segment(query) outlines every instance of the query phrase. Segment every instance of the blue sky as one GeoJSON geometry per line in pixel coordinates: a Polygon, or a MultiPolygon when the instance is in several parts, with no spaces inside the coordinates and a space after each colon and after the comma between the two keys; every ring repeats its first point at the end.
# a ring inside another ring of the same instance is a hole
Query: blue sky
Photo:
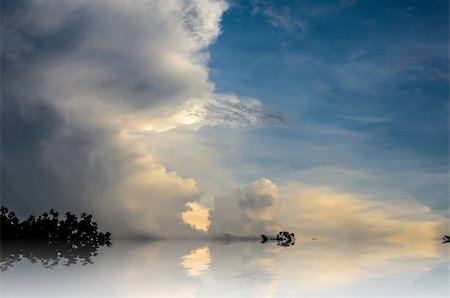
{"type": "MultiPolygon", "coordinates": [[[[371,170],[395,175],[399,173],[444,174],[448,172],[448,4],[444,1],[329,1],[237,1],[224,15],[222,22],[222,33],[211,49],[211,78],[219,92],[234,92],[241,95],[258,98],[266,105],[282,112],[288,120],[287,125],[260,129],[251,133],[248,137],[261,145],[262,151],[275,147],[285,153],[269,159],[263,158],[267,170],[276,165],[283,164],[282,172],[312,166],[335,166],[371,170]],[[287,18],[284,26],[278,25],[270,18],[287,18]],[[304,146],[317,146],[317,150],[307,150],[304,146]],[[269,16],[264,10],[278,12],[269,16]],[[295,22],[304,22],[306,29],[295,22]]],[[[448,206],[446,184],[423,186],[422,196],[428,192],[439,201],[429,203],[440,209],[448,206]]],[[[253,162],[260,162],[255,156],[253,162]]]]}

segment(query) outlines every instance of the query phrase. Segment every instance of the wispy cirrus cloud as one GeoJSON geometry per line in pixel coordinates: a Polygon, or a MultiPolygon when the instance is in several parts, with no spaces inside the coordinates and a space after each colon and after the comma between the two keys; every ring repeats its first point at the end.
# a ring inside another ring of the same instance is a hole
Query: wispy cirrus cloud
{"type": "Polygon", "coordinates": [[[144,132],[164,132],[181,127],[197,130],[203,127],[224,126],[234,128],[251,127],[264,124],[284,124],[288,122],[281,112],[271,110],[265,107],[262,102],[254,98],[240,97],[232,93],[224,94],[217,94],[212,94],[210,98],[203,100],[193,100],[188,102],[177,111],[170,115],[163,117],[157,118],[147,121],[142,130],[144,132]]]}
{"type": "Polygon", "coordinates": [[[276,5],[272,5],[269,1],[261,0],[252,0],[251,3],[251,11],[253,15],[260,14],[266,17],[268,23],[275,27],[281,28],[289,32],[293,32],[299,29],[308,32],[310,28],[309,24],[304,20],[295,14],[293,10],[289,6],[277,7],[276,5]]]}

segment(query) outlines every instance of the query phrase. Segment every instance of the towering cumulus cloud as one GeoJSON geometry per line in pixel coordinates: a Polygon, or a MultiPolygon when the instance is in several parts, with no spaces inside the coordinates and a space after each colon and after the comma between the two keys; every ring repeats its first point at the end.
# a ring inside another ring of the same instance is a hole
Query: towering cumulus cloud
{"type": "MultiPolygon", "coordinates": [[[[146,1],[103,0],[93,1],[2,0],[2,140],[1,191],[2,203],[25,214],[51,208],[76,211],[87,210],[93,212],[105,227],[123,235],[137,234],[150,235],[189,235],[195,232],[180,219],[188,202],[199,201],[201,193],[194,180],[182,178],[174,172],[169,172],[149,154],[137,131],[155,126],[154,119],[170,119],[191,103],[197,104],[215,97],[213,84],[209,82],[207,64],[208,58],[207,47],[213,43],[220,32],[220,19],[227,6],[224,1],[214,0],[178,1],[174,0],[146,1]]],[[[187,124],[181,119],[176,125],[187,124]]]]}
{"type": "Polygon", "coordinates": [[[274,233],[279,231],[281,227],[278,223],[278,216],[280,209],[280,201],[278,188],[273,182],[268,179],[260,179],[251,184],[249,187],[242,189],[235,189],[225,196],[215,198],[214,203],[214,210],[210,210],[210,219],[211,223],[209,231],[210,235],[218,235],[225,233],[235,236],[254,236],[263,233],[274,233]]]}

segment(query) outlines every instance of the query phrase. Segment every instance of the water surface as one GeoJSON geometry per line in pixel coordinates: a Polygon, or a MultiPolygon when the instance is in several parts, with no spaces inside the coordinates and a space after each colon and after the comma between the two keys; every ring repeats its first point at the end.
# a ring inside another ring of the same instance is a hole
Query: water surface
{"type": "Polygon", "coordinates": [[[320,240],[302,240],[290,247],[281,247],[273,243],[262,244],[256,241],[245,241],[229,242],[198,240],[177,240],[143,241],[115,240],[112,247],[101,247],[87,262],[81,258],[78,263],[74,258],[69,262],[63,257],[56,263],[52,254],[52,262],[16,257],[1,275],[1,296],[64,297],[226,297],[448,297],[448,267],[449,245],[435,244],[412,244],[408,245],[367,243],[353,243],[334,241],[324,241],[320,240]]]}

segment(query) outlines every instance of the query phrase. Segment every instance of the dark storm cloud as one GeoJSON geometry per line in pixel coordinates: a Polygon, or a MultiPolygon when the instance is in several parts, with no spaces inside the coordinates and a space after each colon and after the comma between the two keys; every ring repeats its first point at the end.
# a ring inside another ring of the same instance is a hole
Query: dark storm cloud
{"type": "Polygon", "coordinates": [[[51,104],[43,91],[43,83],[39,76],[39,71],[53,59],[64,57],[69,49],[73,47],[80,40],[84,27],[80,27],[82,14],[68,16],[68,21],[55,32],[51,32],[45,35],[36,35],[33,27],[27,24],[27,19],[20,19],[33,11],[29,11],[31,2],[15,1],[5,1],[2,5],[2,88],[1,93],[2,101],[1,110],[2,130],[1,153],[2,157],[1,170],[1,188],[2,204],[9,206],[23,215],[33,212],[39,212],[49,208],[68,209],[78,211],[88,207],[85,201],[100,184],[103,176],[101,172],[86,171],[87,163],[85,153],[94,147],[94,140],[102,136],[95,133],[95,128],[87,131],[68,124],[57,109],[51,104]],[[52,150],[56,153],[48,159],[47,153],[52,150]],[[71,169],[61,176],[63,168],[71,169]]]}
{"type": "Polygon", "coordinates": [[[2,36],[5,51],[3,57],[6,63],[13,62],[27,65],[27,73],[40,70],[54,68],[50,75],[64,75],[73,79],[60,87],[65,89],[76,83],[80,87],[79,94],[94,93],[102,100],[123,108],[134,110],[176,102],[180,103],[185,97],[200,96],[210,88],[206,73],[199,65],[191,64],[195,75],[188,78],[186,71],[178,71],[176,63],[170,63],[179,51],[187,51],[169,47],[177,40],[165,40],[165,31],[170,30],[171,24],[165,25],[158,17],[157,4],[147,7],[148,16],[144,21],[141,14],[135,21],[132,14],[139,14],[132,5],[120,4],[103,5],[99,2],[74,1],[69,3],[38,1],[10,4],[9,0],[2,12],[2,31],[7,32],[2,36]],[[166,52],[158,47],[164,47],[166,42],[168,47],[166,52]]]}
{"type": "Polygon", "coordinates": [[[56,109],[43,101],[29,99],[29,102],[19,100],[11,93],[7,93],[8,88],[3,88],[2,93],[2,107],[1,111],[2,127],[1,152],[1,194],[2,204],[10,207],[25,216],[32,212],[39,212],[53,208],[64,210],[72,210],[78,212],[84,209],[91,209],[88,199],[96,192],[100,191],[105,185],[105,171],[100,167],[93,167],[89,162],[87,153],[95,147],[95,142],[100,141],[103,136],[100,132],[93,129],[88,131],[69,126],[61,117],[56,109]]]}
{"type": "Polygon", "coordinates": [[[199,200],[200,193],[194,180],[181,178],[175,172],[168,172],[147,153],[141,139],[128,134],[128,129],[141,124],[134,119],[150,119],[193,97],[200,97],[211,92],[207,69],[193,57],[213,41],[219,32],[218,22],[226,6],[221,2],[187,4],[159,2],[126,3],[122,1],[79,1],[66,2],[44,1],[2,1],[2,87],[1,202],[24,216],[53,208],[78,212],[85,210],[92,212],[107,229],[122,235],[193,235],[191,229],[181,221],[181,213],[186,210],[186,203],[199,200]],[[195,17],[188,29],[183,20],[195,17]],[[185,5],[196,15],[184,15],[185,5]],[[202,45],[195,44],[201,39],[202,45]]]}
{"type": "MultiPolygon", "coordinates": [[[[162,236],[198,235],[181,220],[181,214],[187,210],[186,204],[200,200],[201,193],[195,180],[182,178],[152,158],[142,137],[134,132],[153,126],[161,131],[189,124],[191,114],[183,112],[196,107],[203,107],[203,113],[195,122],[200,127],[206,125],[250,126],[265,121],[279,122],[281,115],[268,113],[258,100],[234,95],[214,93],[214,86],[208,79],[208,58],[207,47],[213,43],[220,32],[220,19],[227,6],[224,1],[129,1],[109,0],[64,2],[45,0],[35,1],[5,1],[2,13],[2,165],[2,203],[24,216],[53,208],[78,212],[85,210],[93,213],[100,223],[117,235],[162,236]]],[[[245,206],[232,205],[247,210],[243,214],[247,232],[254,232],[256,223],[264,222],[263,226],[273,228],[278,204],[260,210],[271,218],[266,222],[248,201],[245,206]]]]}

